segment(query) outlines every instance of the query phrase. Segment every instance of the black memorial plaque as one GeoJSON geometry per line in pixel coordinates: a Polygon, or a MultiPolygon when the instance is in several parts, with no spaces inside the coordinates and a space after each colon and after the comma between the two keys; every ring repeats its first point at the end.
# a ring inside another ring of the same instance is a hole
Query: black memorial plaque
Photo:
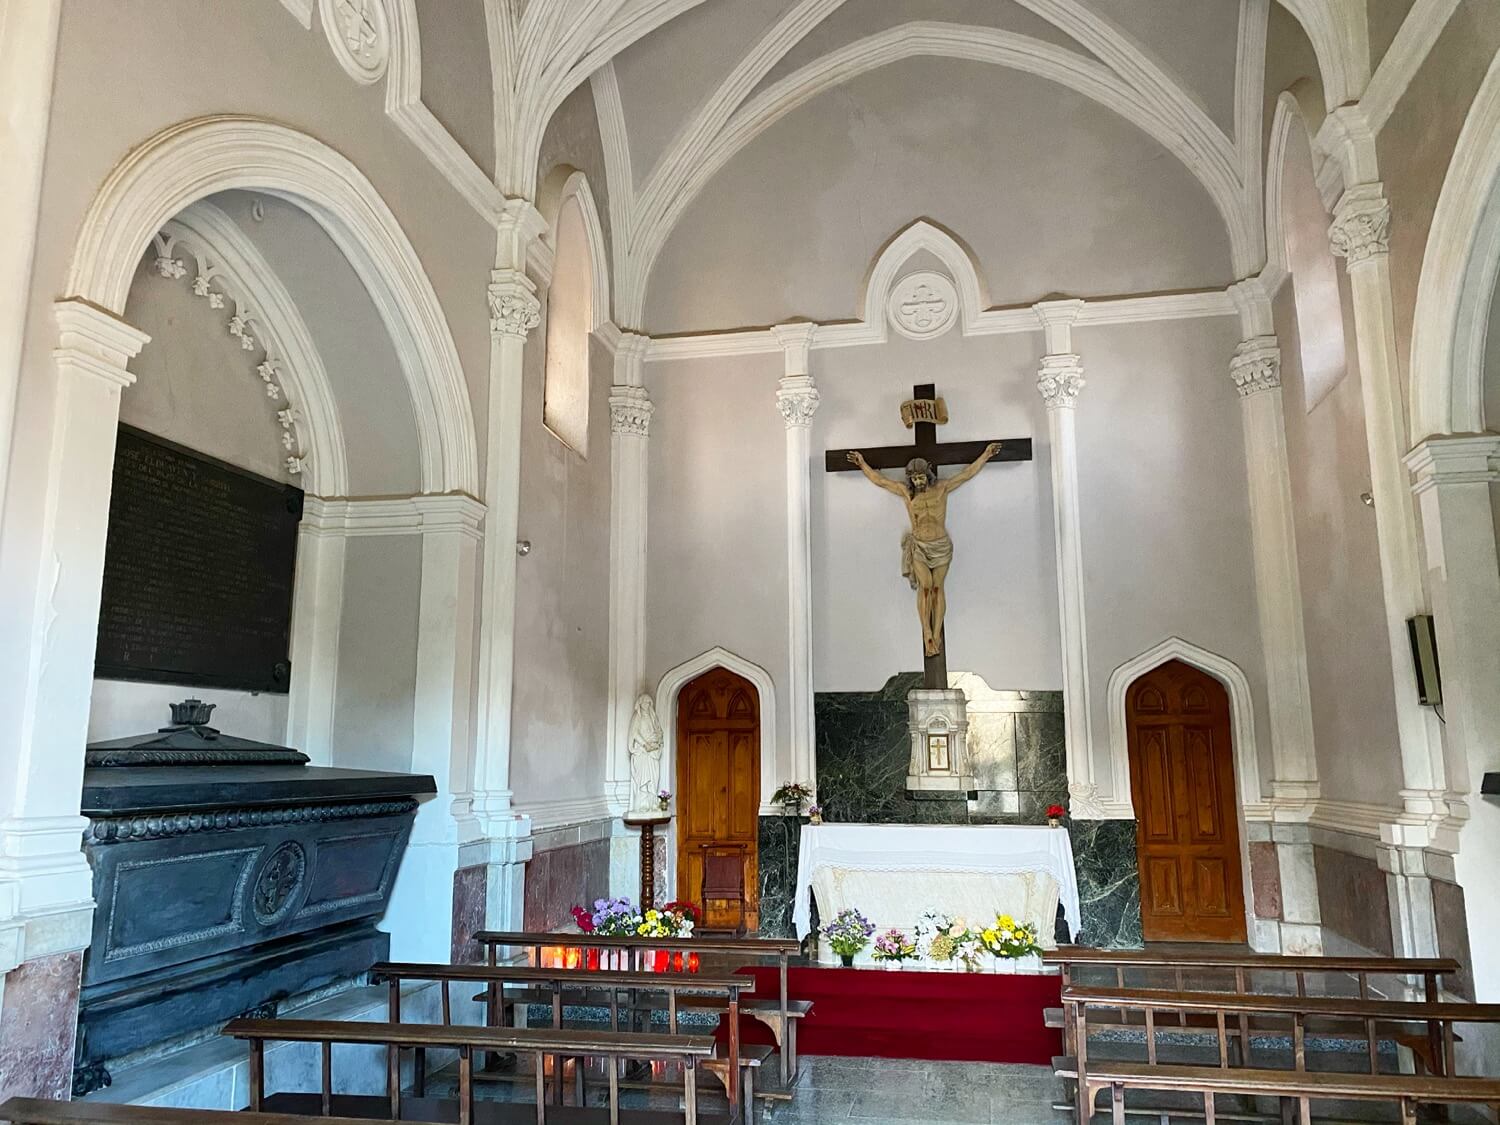
{"type": "Polygon", "coordinates": [[[115,455],[95,671],[98,678],[171,683],[281,693],[290,688],[289,639],[297,533],[303,505],[302,490],[254,474],[122,424],[115,455]]]}

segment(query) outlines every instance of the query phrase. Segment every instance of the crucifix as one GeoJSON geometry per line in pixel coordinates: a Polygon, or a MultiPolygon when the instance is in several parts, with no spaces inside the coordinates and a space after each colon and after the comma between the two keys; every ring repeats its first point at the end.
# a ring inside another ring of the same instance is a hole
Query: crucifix
{"type": "Polygon", "coordinates": [[[946,525],[947,495],[974,477],[989,461],[1030,461],[1032,453],[1030,438],[999,441],[938,442],[936,427],[948,421],[945,401],[936,395],[935,384],[913,386],[913,398],[901,407],[903,423],[914,432],[911,445],[831,450],[824,455],[827,472],[859,471],[880,488],[900,497],[906,505],[911,527],[902,537],[902,570],[916,592],[924,639],[924,688],[941,690],[948,688],[943,624],[946,610],[944,583],[954,553],[946,525]],[[963,469],[947,480],[939,478],[939,465],[964,465],[963,469]],[[882,469],[904,469],[906,485],[881,474],[882,469]]]}

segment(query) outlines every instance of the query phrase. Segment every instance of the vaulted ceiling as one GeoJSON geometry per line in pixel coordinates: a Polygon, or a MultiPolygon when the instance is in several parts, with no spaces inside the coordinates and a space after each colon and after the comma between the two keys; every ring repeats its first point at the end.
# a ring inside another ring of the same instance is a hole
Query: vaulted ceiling
{"type": "MultiPolygon", "coordinates": [[[[537,181],[540,137],[568,93],[591,81],[605,147],[617,319],[625,327],[641,324],[648,280],[675,226],[716,175],[756,137],[825,94],[908,58],[959,60],[1022,72],[1098,103],[1176,157],[1206,193],[1223,222],[1235,274],[1254,272],[1264,260],[1261,184],[1261,129],[1266,21],[1272,0],[484,0],[494,108],[496,182],[505,195],[529,195],[537,181]]],[[[1363,0],[1277,0],[1302,23],[1318,55],[1324,92],[1330,107],[1359,94],[1370,73],[1363,0]]],[[[415,17],[415,0],[395,0],[415,17]]]]}

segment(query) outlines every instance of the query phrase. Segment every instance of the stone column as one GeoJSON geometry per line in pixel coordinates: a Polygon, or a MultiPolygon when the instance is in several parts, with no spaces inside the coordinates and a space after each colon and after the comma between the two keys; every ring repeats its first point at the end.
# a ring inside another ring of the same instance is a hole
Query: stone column
{"type": "Polygon", "coordinates": [[[1419,704],[1406,624],[1408,618],[1425,610],[1414,503],[1402,458],[1408,447],[1390,285],[1388,242],[1390,208],[1379,182],[1356,182],[1341,196],[1329,234],[1334,253],[1345,259],[1351,289],[1387,625],[1392,662],[1392,679],[1404,784],[1401,794],[1404,812],[1391,827],[1392,843],[1423,848],[1437,841],[1450,851],[1456,843],[1447,824],[1447,776],[1435,716],[1419,704]]]}
{"type": "Polygon", "coordinates": [[[615,382],[611,389],[611,490],[609,672],[610,687],[606,789],[615,816],[625,813],[631,804],[628,734],[635,699],[644,689],[648,487],[648,439],[653,407],[644,384],[644,363],[650,339],[627,332],[620,337],[615,356],[615,382]]]}
{"type": "MultiPolygon", "coordinates": [[[[1429,581],[1441,660],[1445,734],[1451,750],[1452,788],[1462,794],[1475,792],[1485,772],[1500,771],[1500,661],[1500,572],[1490,494],[1500,453],[1500,435],[1430,437],[1419,444],[1405,460],[1414,477],[1413,490],[1421,509],[1429,581]]],[[[1483,889],[1492,882],[1495,856],[1500,854],[1500,807],[1475,797],[1462,836],[1462,848],[1453,859],[1457,882],[1469,891],[1464,902],[1476,999],[1494,1001],[1500,994],[1500,913],[1483,889]]]]}
{"type": "MultiPolygon", "coordinates": [[[[1046,408],[1050,451],[1063,675],[1065,740],[1071,815],[1076,819],[1103,819],[1107,812],[1098,794],[1090,735],[1090,700],[1075,413],[1077,398],[1085,383],[1081,357],[1072,351],[1071,329],[1084,304],[1080,300],[1045,302],[1034,307],[1044,329],[1046,351],[1038,373],[1037,386],[1046,408]]],[[[1110,794],[1118,804],[1122,794],[1110,794]]]]}
{"type": "Polygon", "coordinates": [[[429,919],[428,924],[392,943],[392,959],[447,962],[453,950],[450,922],[455,911],[455,875],[460,865],[459,825],[454,815],[455,795],[467,789],[473,743],[470,706],[473,698],[475,625],[479,618],[477,600],[483,504],[464,495],[432,495],[413,498],[421,521],[422,561],[413,725],[413,772],[433,774],[437,784],[437,797],[420,805],[410,840],[393,893],[392,914],[429,919]]]}
{"type": "Polygon", "coordinates": [[[0,1095],[30,1093],[66,1095],[71,1085],[73,1038],[81,955],[89,940],[93,907],[91,871],[79,847],[86,821],[79,813],[111,484],[121,390],[135,380],[125,367],[149,338],[117,318],[78,299],[54,306],[59,333],[51,371],[38,372],[25,412],[17,418],[17,447],[31,469],[23,489],[16,480],[0,547],[0,688],[0,974],[9,973],[0,1019],[0,1095]]]}
{"type": "Polygon", "coordinates": [[[294,670],[288,700],[287,744],[305,752],[316,766],[332,764],[332,735],[347,539],[340,514],[346,503],[310,496],[305,498],[303,518],[299,525],[294,585],[290,657],[294,670]]]}
{"type": "Polygon", "coordinates": [[[791,774],[782,781],[800,781],[816,790],[812,638],[810,510],[811,424],[821,398],[810,373],[809,352],[815,326],[810,324],[786,324],[771,329],[784,348],[785,366],[775,399],[786,426],[786,447],[789,659],[790,679],[788,694],[791,740],[791,774]]]}
{"type": "Polygon", "coordinates": [[[1231,378],[1240,397],[1247,472],[1258,614],[1266,675],[1274,771],[1272,790],[1278,803],[1300,811],[1319,796],[1311,719],[1306,646],[1283,413],[1280,348],[1276,336],[1265,333],[1241,341],[1230,363],[1231,378]]]}
{"type": "MultiPolygon", "coordinates": [[[[525,864],[531,855],[530,819],[514,811],[510,777],[517,551],[521,478],[520,453],[525,347],[528,336],[540,323],[540,303],[526,269],[528,248],[547,226],[530,202],[515,199],[505,206],[497,236],[497,265],[487,292],[492,322],[486,435],[485,522],[482,567],[476,753],[471,789],[455,801],[465,867],[486,866],[484,916],[491,928],[520,928],[525,864]]],[[[475,879],[466,876],[465,885],[473,893],[475,879]]]]}
{"type": "Polygon", "coordinates": [[[5,104],[6,129],[0,130],[0,166],[6,169],[6,206],[0,209],[0,525],[3,521],[10,456],[36,240],[46,139],[49,124],[61,0],[0,0],[0,92],[5,104]]]}

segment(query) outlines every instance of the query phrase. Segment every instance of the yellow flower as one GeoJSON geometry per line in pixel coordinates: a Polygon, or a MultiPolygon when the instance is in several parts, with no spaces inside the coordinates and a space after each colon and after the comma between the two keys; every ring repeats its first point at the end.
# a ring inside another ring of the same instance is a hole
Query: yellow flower
{"type": "Polygon", "coordinates": [[[1008,914],[1004,914],[999,916],[997,920],[999,928],[1004,929],[1015,929],[1015,922],[1013,916],[1008,914]]]}

